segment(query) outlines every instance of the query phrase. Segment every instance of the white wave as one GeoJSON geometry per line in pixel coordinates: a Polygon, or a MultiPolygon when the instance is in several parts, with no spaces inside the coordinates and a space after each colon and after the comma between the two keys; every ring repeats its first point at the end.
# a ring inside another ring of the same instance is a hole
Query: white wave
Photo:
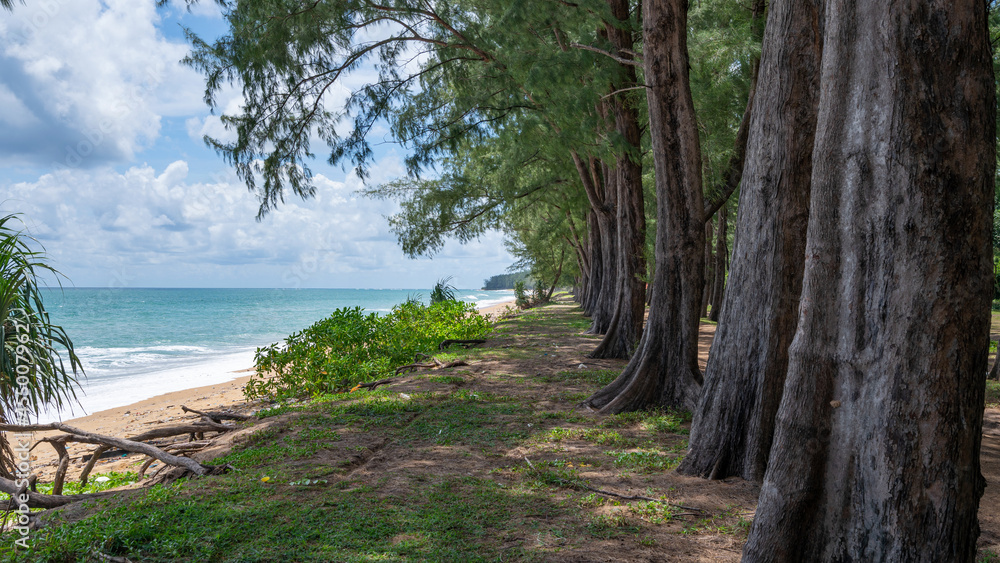
{"type": "Polygon", "coordinates": [[[97,377],[89,377],[81,383],[82,392],[78,392],[79,406],[61,412],[51,411],[44,412],[38,417],[41,423],[74,418],[108,409],[127,405],[166,393],[227,382],[247,374],[234,372],[253,367],[254,350],[245,350],[240,352],[220,355],[210,360],[182,366],[128,375],[97,377]]]}

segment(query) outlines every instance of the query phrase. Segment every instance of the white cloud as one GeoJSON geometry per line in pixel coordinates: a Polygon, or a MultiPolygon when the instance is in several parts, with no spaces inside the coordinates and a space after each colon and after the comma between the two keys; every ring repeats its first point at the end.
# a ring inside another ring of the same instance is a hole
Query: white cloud
{"type": "Polygon", "coordinates": [[[0,84],[0,121],[8,126],[15,128],[22,128],[38,124],[39,120],[15,94],[6,87],[0,84]]]}
{"type": "Polygon", "coordinates": [[[223,16],[219,5],[214,0],[206,0],[190,4],[183,0],[170,0],[169,5],[174,14],[179,14],[186,12],[202,17],[219,18],[223,16]]]}
{"type": "Polygon", "coordinates": [[[184,116],[204,111],[201,95],[203,79],[193,70],[178,63],[190,49],[186,44],[166,39],[156,26],[160,19],[152,0],[44,0],[14,10],[0,30],[1,86],[17,98],[46,125],[29,129],[26,122],[5,134],[20,141],[18,151],[4,146],[9,151],[75,166],[73,152],[84,161],[130,160],[134,154],[151,145],[158,137],[163,117],[184,116]],[[45,129],[46,135],[31,135],[45,129]]]}
{"type": "MultiPolygon", "coordinates": [[[[147,166],[135,166],[121,173],[113,170],[65,170],[42,176],[35,181],[1,187],[0,212],[22,211],[32,233],[44,244],[53,264],[69,276],[76,285],[326,287],[429,287],[437,278],[456,274],[458,283],[477,287],[487,276],[501,272],[512,262],[495,233],[470,246],[450,245],[432,261],[405,259],[382,216],[394,212],[394,203],[364,198],[354,192],[361,184],[352,173],[342,180],[316,175],[317,196],[308,202],[292,197],[258,224],[254,219],[259,202],[229,173],[207,180],[191,180],[187,163],[179,160],[159,171],[147,166]]],[[[403,171],[397,156],[389,155],[372,168],[379,181],[398,176],[403,171]]]]}
{"type": "MultiPolygon", "coordinates": [[[[186,130],[191,139],[201,143],[206,135],[214,139],[224,142],[233,142],[237,138],[235,133],[226,129],[222,122],[219,113],[202,117],[192,117],[185,121],[186,130]]],[[[240,112],[244,101],[242,95],[231,88],[227,88],[225,92],[219,94],[217,99],[227,101],[220,103],[221,115],[235,115],[240,112]]]]}

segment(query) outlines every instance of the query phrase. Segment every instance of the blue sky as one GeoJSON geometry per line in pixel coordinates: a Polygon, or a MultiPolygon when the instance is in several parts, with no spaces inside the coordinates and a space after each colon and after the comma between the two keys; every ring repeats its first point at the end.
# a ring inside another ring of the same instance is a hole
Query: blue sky
{"type": "MultiPolygon", "coordinates": [[[[179,26],[189,26],[206,38],[222,33],[225,25],[213,3],[205,1],[189,13],[180,1],[157,10],[153,0],[31,0],[11,13],[0,13],[0,213],[22,213],[30,233],[44,245],[51,263],[79,287],[324,287],[425,288],[448,274],[462,288],[479,287],[485,278],[503,272],[512,261],[497,232],[466,245],[450,243],[432,259],[409,260],[402,254],[384,217],[394,212],[395,203],[365,199],[355,193],[363,185],[354,174],[316,162],[317,198],[308,201],[292,198],[258,224],[255,219],[258,202],[220,158],[203,144],[202,135],[223,136],[227,134],[203,102],[203,77],[178,62],[190,50],[179,26]]],[[[404,148],[388,144],[379,147],[369,182],[376,184],[403,176],[404,148]]],[[[220,108],[239,108],[240,94],[235,88],[219,97],[220,108]]]]}

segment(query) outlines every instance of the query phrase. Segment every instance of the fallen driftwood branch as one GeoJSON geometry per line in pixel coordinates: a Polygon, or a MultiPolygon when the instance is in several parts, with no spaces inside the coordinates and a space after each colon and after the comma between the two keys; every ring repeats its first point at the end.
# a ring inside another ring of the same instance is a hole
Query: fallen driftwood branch
{"type": "Polygon", "coordinates": [[[53,482],[53,486],[52,495],[61,495],[66,472],[69,464],[69,457],[64,440],[45,440],[50,442],[56,451],[59,458],[59,464],[53,482]]]}
{"type": "Polygon", "coordinates": [[[80,484],[81,488],[86,486],[90,474],[99,458],[107,451],[111,449],[109,446],[102,445],[95,449],[83,470],[82,471],[80,477],[80,484]]]}
{"type": "Polygon", "coordinates": [[[467,349],[473,346],[486,343],[486,340],[478,339],[469,339],[465,340],[455,339],[449,339],[442,341],[439,345],[439,350],[444,350],[452,345],[460,345],[467,349]]]}
{"type": "Polygon", "coordinates": [[[52,495],[37,494],[34,485],[38,475],[27,477],[25,486],[18,487],[17,482],[0,477],[0,491],[12,495],[10,503],[16,508],[25,503],[30,508],[53,508],[86,499],[106,496],[114,492],[73,495],[61,495],[69,465],[70,456],[65,445],[71,442],[93,444],[97,446],[89,456],[81,457],[87,462],[80,475],[80,484],[85,487],[97,462],[102,456],[126,452],[142,454],[149,457],[140,470],[140,477],[155,460],[165,464],[157,472],[167,467],[179,468],[183,474],[206,475],[221,473],[233,468],[228,465],[220,466],[204,465],[184,455],[210,446],[211,441],[202,439],[194,441],[194,436],[203,437],[206,432],[223,433],[236,430],[236,426],[222,424],[222,420],[249,420],[254,417],[234,413],[202,412],[182,406],[183,411],[202,416],[200,421],[154,428],[129,438],[121,438],[88,432],[59,422],[29,425],[0,424],[0,431],[19,432],[60,431],[64,434],[47,437],[36,442],[31,448],[42,442],[49,443],[55,450],[59,459],[53,483],[52,495]],[[185,434],[192,435],[192,441],[185,443],[171,443],[155,445],[144,442],[155,439],[176,437],[185,434]]]}
{"type": "Polygon", "coordinates": [[[171,437],[185,434],[209,432],[212,431],[220,433],[238,429],[238,427],[216,423],[210,423],[203,421],[194,423],[174,425],[155,428],[129,438],[129,440],[136,441],[145,441],[157,438],[171,437]]]}
{"type": "Polygon", "coordinates": [[[61,423],[56,422],[42,425],[25,425],[25,426],[5,424],[0,425],[0,431],[26,432],[56,430],[72,435],[71,437],[61,436],[46,439],[46,441],[58,440],[79,442],[111,446],[134,453],[140,453],[154,457],[166,464],[183,467],[196,475],[206,475],[217,471],[216,467],[203,465],[191,459],[172,455],[154,446],[137,441],[95,434],[61,423]]]}
{"type": "MultiPolygon", "coordinates": [[[[208,423],[169,426],[148,431],[123,441],[141,445],[139,449],[126,447],[114,442],[120,439],[86,433],[80,434],[63,429],[67,434],[43,439],[39,441],[51,443],[59,456],[59,462],[54,481],[53,494],[60,494],[68,467],[69,457],[65,449],[65,442],[76,442],[97,444],[98,448],[92,453],[80,476],[81,486],[85,486],[98,459],[114,447],[126,452],[142,453],[171,465],[183,467],[199,475],[204,474],[196,471],[194,466],[207,467],[209,473],[217,472],[213,466],[203,466],[185,458],[171,455],[171,451],[195,451],[208,445],[207,442],[196,443],[197,447],[187,447],[179,449],[171,444],[164,448],[142,443],[147,440],[193,433],[201,434],[207,431],[223,432],[236,428],[209,421],[208,423]],[[179,462],[167,460],[185,460],[179,462]],[[160,451],[160,455],[153,454],[160,451]]],[[[1,424],[0,429],[6,429],[1,424]]]]}
{"type": "Polygon", "coordinates": [[[10,503],[15,510],[20,503],[18,498],[27,494],[28,500],[25,504],[30,508],[39,508],[48,509],[79,501],[109,496],[115,492],[109,491],[96,493],[73,495],[52,495],[39,493],[31,490],[27,487],[18,487],[15,481],[0,477],[0,491],[11,495],[10,503]]]}
{"type": "Polygon", "coordinates": [[[182,412],[197,414],[207,418],[216,423],[220,423],[224,420],[246,421],[254,419],[255,417],[248,415],[233,413],[214,411],[203,412],[181,405],[182,412]]]}

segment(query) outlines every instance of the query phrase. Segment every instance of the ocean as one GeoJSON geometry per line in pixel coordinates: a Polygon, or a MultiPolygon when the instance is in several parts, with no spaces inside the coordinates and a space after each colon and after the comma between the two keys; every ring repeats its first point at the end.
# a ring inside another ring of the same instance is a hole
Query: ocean
{"type": "MultiPolygon", "coordinates": [[[[78,394],[80,405],[62,412],[42,412],[39,422],[69,419],[124,405],[169,392],[230,381],[247,373],[236,373],[253,367],[255,349],[278,342],[328,316],[336,308],[360,306],[367,311],[386,312],[409,297],[421,298],[426,303],[431,290],[301,289],[153,289],[131,288],[70,288],[45,290],[44,303],[53,323],[62,326],[70,337],[86,374],[78,394]]],[[[483,308],[514,299],[511,291],[457,290],[456,297],[483,308]]]]}

